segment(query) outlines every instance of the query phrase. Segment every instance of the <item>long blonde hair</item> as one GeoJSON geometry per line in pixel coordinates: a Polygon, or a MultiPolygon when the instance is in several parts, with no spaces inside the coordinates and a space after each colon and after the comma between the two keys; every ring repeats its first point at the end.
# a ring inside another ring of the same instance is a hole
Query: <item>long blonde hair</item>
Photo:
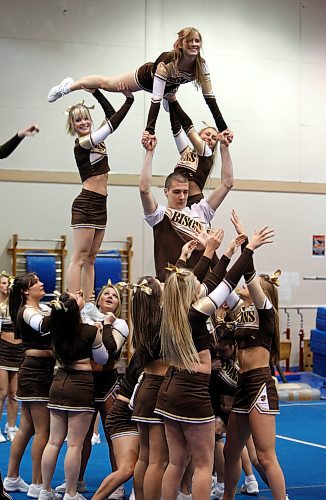
{"type": "MultiPolygon", "coordinates": [[[[177,71],[179,62],[183,56],[183,51],[181,46],[184,41],[188,41],[192,39],[197,32],[202,44],[202,37],[198,29],[194,27],[187,27],[182,29],[178,33],[178,38],[175,42],[173,46],[173,51],[175,67],[177,71]]],[[[202,87],[205,79],[203,68],[205,61],[199,52],[196,56],[194,64],[193,73],[195,79],[194,83],[196,87],[202,87]]]]}
{"type": "Polygon", "coordinates": [[[191,328],[188,317],[190,308],[192,304],[196,299],[196,282],[194,274],[188,269],[178,269],[170,274],[165,282],[163,296],[163,307],[160,333],[161,339],[161,353],[162,357],[166,363],[186,370],[190,372],[194,371],[193,363],[199,363],[199,357],[193,341],[191,328]]]}

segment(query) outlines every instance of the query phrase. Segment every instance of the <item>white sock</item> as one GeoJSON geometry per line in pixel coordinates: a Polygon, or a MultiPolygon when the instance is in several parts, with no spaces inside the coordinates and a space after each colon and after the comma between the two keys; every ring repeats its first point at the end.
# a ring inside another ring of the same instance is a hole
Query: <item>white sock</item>
{"type": "Polygon", "coordinates": [[[256,479],[254,475],[252,474],[253,475],[249,475],[245,477],[245,482],[247,483],[252,481],[256,481],[256,479]]]}

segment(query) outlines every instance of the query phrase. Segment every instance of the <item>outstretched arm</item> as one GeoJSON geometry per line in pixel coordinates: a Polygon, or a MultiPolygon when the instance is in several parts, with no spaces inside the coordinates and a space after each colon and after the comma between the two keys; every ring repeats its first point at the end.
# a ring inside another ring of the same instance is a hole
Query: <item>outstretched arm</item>
{"type": "Polygon", "coordinates": [[[35,124],[31,124],[31,125],[24,129],[20,131],[13,137],[8,141],[2,145],[0,147],[0,159],[3,159],[8,157],[17,147],[23,139],[23,138],[27,136],[31,136],[38,132],[39,132],[39,127],[35,124]]]}
{"type": "Polygon", "coordinates": [[[119,110],[115,113],[114,109],[104,96],[99,91],[95,91],[94,94],[104,110],[106,115],[106,120],[99,129],[86,136],[79,139],[79,144],[84,148],[89,149],[93,146],[101,143],[111,134],[117,129],[127,114],[134,101],[133,95],[128,88],[121,82],[118,87],[121,92],[126,96],[126,100],[119,110]]]}
{"type": "Polygon", "coordinates": [[[209,197],[207,201],[210,206],[213,210],[217,209],[223,201],[233,186],[233,166],[229,148],[226,144],[220,143],[220,150],[222,163],[221,168],[221,183],[213,192],[209,197]]]}
{"type": "Polygon", "coordinates": [[[157,206],[157,202],[151,192],[152,172],[152,165],[156,144],[156,139],[146,151],[146,154],[144,160],[143,166],[141,171],[139,188],[143,209],[145,214],[149,215],[155,212],[157,206]]]}
{"type": "Polygon", "coordinates": [[[220,133],[228,128],[224,120],[221,112],[217,104],[215,96],[212,87],[208,66],[205,64],[204,68],[205,80],[202,86],[202,91],[205,101],[209,108],[214,118],[217,127],[220,133]]]}

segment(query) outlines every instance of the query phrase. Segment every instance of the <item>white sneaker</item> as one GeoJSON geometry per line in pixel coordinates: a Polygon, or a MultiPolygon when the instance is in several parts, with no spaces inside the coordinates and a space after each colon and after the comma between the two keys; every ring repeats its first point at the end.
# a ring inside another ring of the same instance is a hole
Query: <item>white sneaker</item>
{"type": "MultiPolygon", "coordinates": [[[[82,493],[86,491],[87,489],[85,480],[79,480],[81,481],[77,481],[77,491],[78,493],[82,493]]],[[[55,492],[65,494],[66,490],[66,484],[65,482],[55,488],[55,492]]]]}
{"type": "Polygon", "coordinates": [[[19,476],[15,478],[6,476],[3,481],[3,485],[5,489],[6,490],[10,492],[14,491],[23,492],[27,493],[29,489],[29,485],[20,477],[19,476]]]}
{"type": "Polygon", "coordinates": [[[223,498],[224,492],[224,483],[217,482],[216,479],[215,479],[212,484],[211,494],[210,496],[210,500],[219,500],[223,498]]]}
{"type": "Polygon", "coordinates": [[[244,486],[243,484],[240,489],[241,493],[245,493],[253,495],[258,495],[259,493],[259,491],[258,482],[255,480],[246,481],[248,480],[246,478],[244,486]]]}
{"type": "Polygon", "coordinates": [[[99,322],[104,321],[105,317],[106,317],[105,314],[101,313],[97,307],[93,303],[89,302],[86,302],[82,310],[83,313],[89,318],[94,321],[98,321],[99,322]]]}
{"type": "Polygon", "coordinates": [[[91,439],[91,444],[93,445],[98,444],[102,443],[101,442],[100,434],[93,433],[93,435],[91,439]]]}
{"type": "Polygon", "coordinates": [[[177,500],[191,500],[192,496],[191,494],[187,494],[189,495],[182,493],[184,492],[179,491],[177,496],[176,499],[177,500]]]}
{"type": "Polygon", "coordinates": [[[7,440],[12,442],[13,441],[18,429],[15,427],[8,427],[7,438],[7,440]]]}
{"type": "Polygon", "coordinates": [[[41,489],[41,490],[38,497],[39,500],[60,500],[62,497],[62,495],[56,492],[52,489],[50,490],[52,491],[48,491],[44,489],[41,489]]]}
{"type": "Polygon", "coordinates": [[[69,87],[73,82],[73,78],[69,77],[61,81],[60,84],[55,86],[51,88],[48,94],[48,102],[54,102],[65,95],[70,92],[70,87],[69,87]]]}
{"type": "Polygon", "coordinates": [[[7,440],[6,438],[2,433],[0,429],[0,443],[6,442],[7,440]]]}
{"type": "Polygon", "coordinates": [[[4,433],[6,434],[8,432],[9,424],[7,421],[4,428],[4,433]]]}
{"type": "Polygon", "coordinates": [[[122,485],[118,487],[112,494],[107,497],[108,500],[124,500],[125,493],[124,486],[122,485]]]}
{"type": "Polygon", "coordinates": [[[81,493],[77,492],[76,495],[72,496],[66,493],[65,494],[63,498],[63,500],[87,500],[81,493]]]}
{"type": "Polygon", "coordinates": [[[129,500],[136,500],[135,495],[134,488],[132,488],[131,493],[129,497],[129,500]]]}
{"type": "Polygon", "coordinates": [[[38,498],[39,495],[42,488],[42,484],[35,484],[31,483],[29,487],[27,492],[27,496],[33,498],[38,498]]]}

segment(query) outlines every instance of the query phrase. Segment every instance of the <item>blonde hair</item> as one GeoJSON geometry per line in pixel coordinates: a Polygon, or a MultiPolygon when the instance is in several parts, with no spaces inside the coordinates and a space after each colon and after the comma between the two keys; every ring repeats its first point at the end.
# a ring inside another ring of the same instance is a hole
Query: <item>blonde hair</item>
{"type": "Polygon", "coordinates": [[[279,360],[280,354],[280,327],[279,323],[278,300],[278,292],[277,288],[270,280],[269,275],[259,275],[261,288],[273,306],[274,314],[274,334],[272,339],[271,352],[270,359],[273,364],[279,360]]]}
{"type": "MultiPolygon", "coordinates": [[[[175,69],[178,70],[178,62],[182,59],[183,55],[183,51],[181,46],[184,41],[189,42],[197,32],[201,43],[202,43],[202,37],[198,29],[194,27],[186,27],[178,32],[178,38],[175,42],[173,46],[174,61],[175,65],[175,69]]],[[[194,83],[196,87],[201,87],[204,83],[205,78],[203,69],[203,65],[205,61],[199,52],[196,56],[194,64],[193,73],[195,79],[194,83]]]]}
{"type": "Polygon", "coordinates": [[[163,358],[166,363],[186,370],[190,372],[194,371],[193,363],[199,363],[199,357],[193,341],[191,328],[188,317],[190,308],[192,304],[196,299],[196,282],[194,274],[188,269],[179,269],[176,271],[172,271],[165,282],[163,296],[163,307],[160,333],[161,339],[161,353],[163,358]]]}
{"type": "Polygon", "coordinates": [[[118,304],[116,310],[114,311],[114,315],[119,318],[121,316],[122,308],[122,296],[121,292],[118,287],[112,284],[106,284],[100,290],[96,299],[95,305],[99,308],[99,303],[102,296],[105,291],[110,288],[113,289],[117,296],[118,300],[118,304]]]}
{"type": "Polygon", "coordinates": [[[86,105],[82,103],[79,103],[75,105],[68,108],[67,113],[68,111],[68,116],[66,124],[66,130],[68,134],[72,136],[76,135],[76,132],[74,122],[75,119],[81,117],[84,119],[88,119],[89,120],[93,123],[89,109],[86,105]]]}

